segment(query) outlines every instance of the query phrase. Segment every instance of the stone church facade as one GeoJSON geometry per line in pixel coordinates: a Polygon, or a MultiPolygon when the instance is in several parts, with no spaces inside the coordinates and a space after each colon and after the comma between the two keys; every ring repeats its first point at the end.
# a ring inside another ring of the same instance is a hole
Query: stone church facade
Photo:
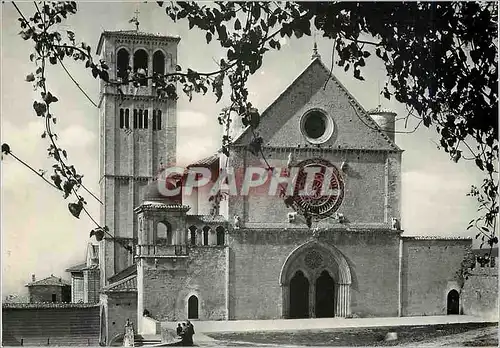
{"type": "MultiPolygon", "coordinates": [[[[132,319],[139,333],[146,330],[146,318],[164,322],[184,320],[228,320],[333,317],[365,317],[439,315],[448,313],[451,305],[458,314],[460,310],[460,298],[449,300],[451,291],[460,289],[454,276],[472,239],[419,237],[409,237],[401,228],[401,164],[403,152],[394,141],[394,113],[378,108],[368,113],[343,86],[315,54],[309,65],[263,113],[259,129],[265,158],[271,167],[287,170],[291,161],[296,168],[320,167],[323,178],[328,177],[333,189],[329,196],[313,195],[308,198],[292,195],[285,204],[283,197],[266,195],[269,186],[251,188],[248,195],[230,195],[215,208],[209,200],[209,192],[201,188],[188,196],[167,199],[159,190],[158,168],[176,164],[177,102],[157,97],[152,81],[145,80],[140,87],[127,86],[121,94],[111,87],[101,86],[100,111],[100,171],[101,193],[104,202],[100,223],[108,226],[114,238],[99,241],[99,262],[101,285],[101,341],[109,344],[122,332],[126,319],[132,319]],[[304,210],[313,217],[311,227],[306,226],[303,215],[304,210]]],[[[176,70],[178,38],[130,31],[103,32],[97,52],[110,64],[110,79],[123,79],[127,68],[162,73],[176,70]]],[[[248,149],[252,133],[240,127],[235,130],[229,158],[219,153],[191,165],[206,168],[216,174],[228,167],[235,168],[263,167],[262,156],[254,156],[248,149]]]]}

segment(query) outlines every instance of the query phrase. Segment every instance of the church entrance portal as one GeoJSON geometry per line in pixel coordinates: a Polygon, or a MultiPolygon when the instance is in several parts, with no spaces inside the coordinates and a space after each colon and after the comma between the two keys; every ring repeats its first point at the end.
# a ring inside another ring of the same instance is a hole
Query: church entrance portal
{"type": "Polygon", "coordinates": [[[309,282],[301,271],[297,271],[292,279],[290,283],[290,318],[309,318],[309,282]]]}
{"type": "Polygon", "coordinates": [[[280,283],[282,290],[282,318],[311,318],[348,317],[350,313],[351,270],[344,255],[332,245],[313,240],[307,242],[296,248],[289,254],[282,267],[280,274],[280,283]]]}
{"type": "Polygon", "coordinates": [[[459,294],[456,290],[452,290],[448,293],[447,300],[447,313],[448,315],[459,314],[459,294]]]}
{"type": "Polygon", "coordinates": [[[334,317],[335,310],[334,303],[334,299],[335,295],[334,290],[334,282],[333,278],[329,275],[328,271],[324,270],[321,274],[316,280],[315,313],[317,318],[321,318],[334,317]]]}

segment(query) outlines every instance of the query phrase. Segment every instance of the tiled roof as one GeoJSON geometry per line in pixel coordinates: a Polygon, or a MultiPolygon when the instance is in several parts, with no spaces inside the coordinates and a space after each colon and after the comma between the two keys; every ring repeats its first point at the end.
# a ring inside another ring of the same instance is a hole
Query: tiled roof
{"type": "Polygon", "coordinates": [[[29,308],[34,309],[57,308],[88,308],[97,307],[101,305],[98,303],[61,303],[43,302],[38,303],[2,303],[2,309],[20,309],[29,308]]]}
{"type": "Polygon", "coordinates": [[[111,292],[115,293],[118,292],[136,292],[137,290],[137,274],[134,274],[130,276],[117,282],[110,284],[107,286],[103,287],[102,292],[106,293],[111,292]]]}
{"type": "Polygon", "coordinates": [[[210,167],[215,164],[218,163],[219,158],[219,154],[217,153],[202,159],[189,165],[188,168],[193,167],[210,167]]]}
{"type": "Polygon", "coordinates": [[[107,279],[111,282],[109,283],[114,283],[122,280],[134,274],[136,274],[137,270],[136,265],[135,263],[116,273],[107,279]]]}
{"type": "Polygon", "coordinates": [[[227,222],[227,221],[224,216],[220,215],[215,215],[217,216],[211,215],[187,215],[187,218],[189,222],[195,221],[195,220],[199,221],[203,223],[223,223],[227,222]]]}
{"type": "Polygon", "coordinates": [[[122,34],[138,36],[152,37],[165,38],[180,40],[180,37],[178,36],[167,35],[159,33],[152,33],[133,30],[119,30],[115,31],[105,31],[102,33],[103,35],[110,34],[122,34]]]}
{"type": "Polygon", "coordinates": [[[463,237],[445,236],[403,236],[401,237],[406,239],[423,240],[470,240],[473,238],[469,237],[463,237]]]}
{"type": "Polygon", "coordinates": [[[382,108],[381,105],[378,105],[377,107],[366,112],[369,114],[373,114],[390,113],[395,115],[397,114],[393,111],[389,109],[382,108]]]}
{"type": "Polygon", "coordinates": [[[138,213],[138,212],[157,209],[169,209],[175,211],[188,211],[192,208],[190,206],[178,204],[167,204],[156,202],[149,201],[145,201],[138,207],[134,209],[134,212],[138,213]]]}
{"type": "Polygon", "coordinates": [[[38,281],[32,282],[26,285],[27,287],[36,286],[68,286],[71,284],[70,283],[63,279],[52,275],[51,276],[44,279],[38,281]]]}
{"type": "Polygon", "coordinates": [[[66,269],[66,272],[79,272],[85,270],[87,267],[86,263],[83,263],[76,265],[66,269]]]}

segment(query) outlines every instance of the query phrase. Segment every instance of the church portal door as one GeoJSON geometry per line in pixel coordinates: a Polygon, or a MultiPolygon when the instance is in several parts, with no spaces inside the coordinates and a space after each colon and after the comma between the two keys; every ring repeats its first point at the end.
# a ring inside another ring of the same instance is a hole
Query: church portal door
{"type": "Polygon", "coordinates": [[[290,318],[294,319],[299,318],[309,318],[309,282],[308,280],[301,271],[297,271],[293,277],[290,282],[290,318]]]}
{"type": "Polygon", "coordinates": [[[315,314],[317,318],[334,317],[334,280],[325,269],[321,274],[316,281],[316,291],[315,314]]]}
{"type": "Polygon", "coordinates": [[[455,314],[459,314],[459,294],[456,290],[452,290],[448,293],[447,300],[447,314],[451,315],[455,314]]]}

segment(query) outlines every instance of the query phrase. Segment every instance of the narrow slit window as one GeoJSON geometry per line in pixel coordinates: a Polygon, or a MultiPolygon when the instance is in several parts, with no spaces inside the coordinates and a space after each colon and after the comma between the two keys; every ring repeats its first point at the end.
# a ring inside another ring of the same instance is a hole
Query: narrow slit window
{"type": "Polygon", "coordinates": [[[153,130],[156,130],[156,125],[157,111],[155,110],[153,110],[153,114],[152,121],[153,130]]]}
{"type": "Polygon", "coordinates": [[[147,129],[148,127],[148,110],[144,110],[144,128],[147,129]]]}
{"type": "Polygon", "coordinates": [[[134,109],[133,114],[133,128],[136,129],[137,129],[138,119],[137,121],[138,114],[137,109],[134,109]]]}
{"type": "Polygon", "coordinates": [[[124,128],[125,120],[125,118],[124,109],[120,109],[120,122],[119,120],[120,128],[122,129],[124,128]]]}
{"type": "Polygon", "coordinates": [[[126,129],[130,128],[129,125],[129,109],[125,109],[125,128],[128,128],[126,129]]]}
{"type": "Polygon", "coordinates": [[[143,128],[143,110],[141,109],[139,109],[138,114],[138,128],[141,129],[143,128]]]}
{"type": "Polygon", "coordinates": [[[157,127],[156,125],[157,130],[161,130],[161,114],[162,114],[161,110],[158,110],[157,113],[157,117],[156,122],[157,120],[157,127]]]}

